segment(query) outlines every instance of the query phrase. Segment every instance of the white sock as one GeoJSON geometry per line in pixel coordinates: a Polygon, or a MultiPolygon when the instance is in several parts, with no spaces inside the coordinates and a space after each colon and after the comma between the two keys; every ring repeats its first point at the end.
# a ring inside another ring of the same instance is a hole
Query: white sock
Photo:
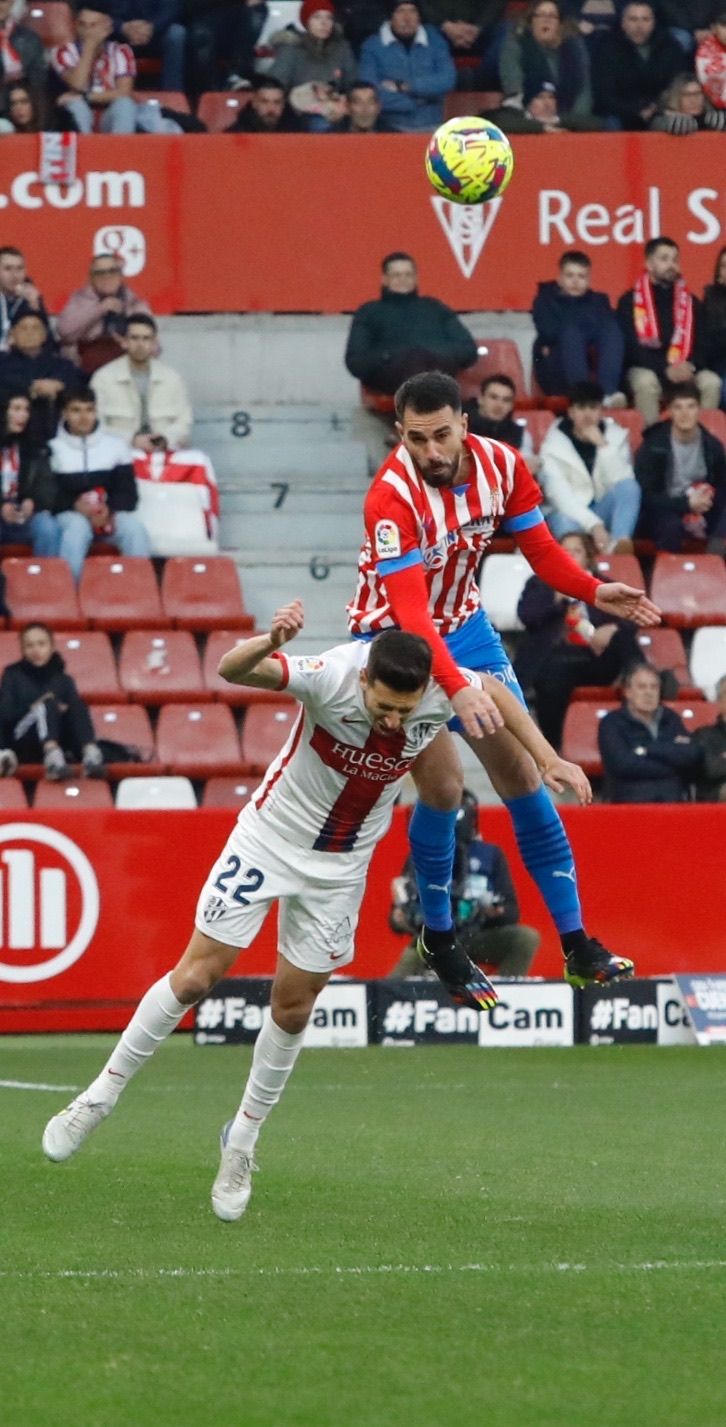
{"type": "Polygon", "coordinates": [[[189,1007],[179,1001],[171,989],[170,975],[166,974],[149,988],[101,1072],[88,1088],[87,1095],[95,1103],[115,1103],[128,1082],[176,1027],[189,1007]]]}
{"type": "Polygon", "coordinates": [[[249,1153],[253,1150],[261,1128],[271,1109],[277,1104],[303,1044],[305,1032],[290,1034],[281,1029],[270,1016],[257,1038],[250,1072],[239,1109],[230,1128],[228,1142],[236,1149],[249,1153]]]}

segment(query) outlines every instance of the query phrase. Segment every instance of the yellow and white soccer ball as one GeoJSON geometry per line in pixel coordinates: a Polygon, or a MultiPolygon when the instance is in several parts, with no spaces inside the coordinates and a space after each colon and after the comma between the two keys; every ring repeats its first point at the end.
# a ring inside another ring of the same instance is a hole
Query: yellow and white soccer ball
{"type": "Polygon", "coordinates": [[[427,148],[425,164],[428,179],[440,195],[455,203],[474,205],[483,203],[501,195],[511,180],[514,164],[513,152],[507,137],[496,125],[485,118],[473,116],[452,118],[439,127],[433,135],[427,148]]]}

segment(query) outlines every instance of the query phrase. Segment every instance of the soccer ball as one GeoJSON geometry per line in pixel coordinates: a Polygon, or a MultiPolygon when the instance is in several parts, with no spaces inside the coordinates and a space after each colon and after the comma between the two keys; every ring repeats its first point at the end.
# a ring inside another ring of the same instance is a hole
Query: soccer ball
{"type": "Polygon", "coordinates": [[[428,179],[437,192],[452,202],[473,205],[483,203],[501,195],[512,178],[514,158],[511,146],[506,136],[495,124],[484,118],[475,116],[451,118],[435,131],[427,148],[425,164],[428,179]]]}

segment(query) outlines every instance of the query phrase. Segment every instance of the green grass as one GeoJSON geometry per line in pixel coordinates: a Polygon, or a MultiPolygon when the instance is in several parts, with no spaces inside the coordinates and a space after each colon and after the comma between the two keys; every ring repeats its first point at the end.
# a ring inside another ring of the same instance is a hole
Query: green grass
{"type": "MultiPolygon", "coordinates": [[[[0,1089],[0,1420],[9,1427],[341,1427],[725,1427],[724,1371],[726,1050],[648,1047],[484,1052],[470,1047],[304,1052],[283,1099],[264,1130],[250,1209],[239,1225],[220,1225],[208,1207],[220,1124],[236,1108],[250,1052],[196,1047],[179,1036],[129,1088],[114,1114],[71,1164],[44,1162],[39,1143],[44,1123],[65,1101],[58,1093],[0,1089]]],[[[0,1078],[85,1085],[101,1065],[111,1038],[6,1038],[0,1045],[0,1078]]]]}

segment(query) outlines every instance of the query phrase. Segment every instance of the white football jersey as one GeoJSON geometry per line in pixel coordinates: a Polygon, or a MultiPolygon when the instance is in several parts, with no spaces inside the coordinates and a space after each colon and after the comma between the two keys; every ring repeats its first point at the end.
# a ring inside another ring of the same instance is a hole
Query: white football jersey
{"type": "MultiPolygon", "coordinates": [[[[283,838],[303,848],[339,853],[355,852],[368,856],[389,825],[399,784],[415,760],[452,716],[451,704],[433,680],[416,709],[400,730],[390,734],[375,732],[364,702],[359,673],[367,664],[371,643],[356,640],[314,657],[294,657],[280,651],[275,655],[284,668],[284,686],[302,705],[285,746],[270,767],[251,801],[261,819],[283,838]]],[[[477,674],[462,670],[471,683],[481,684],[477,674]]]]}

